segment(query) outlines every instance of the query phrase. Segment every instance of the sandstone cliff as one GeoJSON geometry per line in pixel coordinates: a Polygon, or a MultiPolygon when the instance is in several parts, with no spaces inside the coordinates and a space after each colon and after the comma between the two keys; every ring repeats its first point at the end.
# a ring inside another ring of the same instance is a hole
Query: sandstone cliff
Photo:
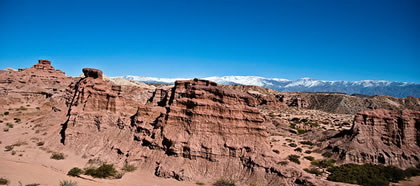
{"type": "Polygon", "coordinates": [[[222,87],[210,81],[196,79],[187,81],[177,81],[174,87],[157,88],[146,104],[138,103],[136,107],[129,106],[125,95],[121,95],[120,88],[113,86],[100,78],[101,71],[93,69],[84,69],[85,77],[70,87],[68,101],[68,119],[62,124],[61,135],[61,141],[66,149],[77,149],[83,157],[121,164],[125,162],[137,163],[143,169],[150,169],[157,176],[182,180],[190,180],[202,177],[211,178],[229,177],[245,183],[253,183],[275,185],[304,183],[309,185],[317,183],[322,185],[322,181],[316,180],[304,172],[293,166],[281,166],[270,149],[263,118],[256,107],[257,100],[248,94],[222,87]]]}
{"type": "Polygon", "coordinates": [[[382,109],[362,112],[356,115],[351,130],[342,132],[332,138],[328,147],[331,149],[342,162],[347,163],[353,162],[360,163],[374,163],[392,165],[405,168],[415,166],[420,163],[420,112],[411,110],[393,111],[382,109]]]}

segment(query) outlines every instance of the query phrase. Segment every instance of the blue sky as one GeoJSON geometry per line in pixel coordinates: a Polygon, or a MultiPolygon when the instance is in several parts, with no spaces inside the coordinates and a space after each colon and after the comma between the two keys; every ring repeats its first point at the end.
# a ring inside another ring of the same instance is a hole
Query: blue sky
{"type": "Polygon", "coordinates": [[[389,1],[385,0],[370,1],[348,0],[325,0],[249,1],[245,0],[135,1],[73,1],[58,0],[49,1],[41,0],[0,0],[0,70],[7,67],[20,68],[30,67],[39,59],[50,59],[54,66],[73,76],[79,75],[84,67],[100,68],[107,76],[128,75],[136,75],[162,77],[199,77],[233,75],[251,75],[292,79],[304,77],[326,80],[362,80],[366,79],[420,82],[420,1],[414,0],[389,1]]]}

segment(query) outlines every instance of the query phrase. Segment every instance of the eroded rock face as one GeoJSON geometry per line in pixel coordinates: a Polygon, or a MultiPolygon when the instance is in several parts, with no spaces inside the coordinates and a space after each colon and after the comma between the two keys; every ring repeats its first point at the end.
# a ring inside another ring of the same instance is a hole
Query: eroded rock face
{"type": "Polygon", "coordinates": [[[135,162],[143,169],[150,169],[157,176],[182,180],[192,180],[202,177],[211,178],[230,177],[243,182],[276,185],[286,184],[295,185],[295,180],[304,180],[308,183],[316,183],[321,186],[323,182],[315,181],[308,175],[293,166],[282,167],[271,152],[264,123],[264,119],[256,108],[257,100],[248,94],[222,87],[211,81],[197,79],[186,81],[177,81],[174,87],[166,87],[156,90],[146,104],[138,104],[136,108],[130,108],[123,104],[125,95],[119,95],[118,91],[101,79],[87,76],[74,85],[69,103],[68,119],[64,122],[61,134],[63,142],[67,148],[78,149],[84,157],[99,158],[105,161],[120,164],[124,162],[135,162]]]}
{"type": "Polygon", "coordinates": [[[75,125],[93,121],[94,123],[93,127],[100,131],[103,118],[111,118],[111,116],[115,114],[119,105],[123,105],[123,101],[119,96],[122,86],[112,85],[102,79],[102,71],[96,69],[84,68],[83,70],[85,77],[76,82],[72,83],[67,90],[68,119],[63,124],[62,130],[60,131],[61,137],[61,143],[65,144],[67,135],[73,137],[71,134],[71,129],[67,130],[68,125],[77,126],[75,125]],[[110,117],[106,116],[110,113],[110,117]]]}
{"type": "MultiPolygon", "coordinates": [[[[12,105],[16,103],[37,104],[35,105],[42,106],[46,100],[51,101],[55,103],[61,100],[66,88],[74,79],[66,76],[61,70],[55,70],[50,61],[44,60],[40,60],[32,67],[24,69],[19,69],[19,71],[4,70],[0,70],[0,102],[2,102],[2,106],[12,105]]],[[[48,105],[52,105],[49,102],[48,105]]]]}
{"type": "Polygon", "coordinates": [[[390,165],[405,168],[415,166],[420,163],[420,112],[411,110],[393,111],[382,109],[368,111],[358,113],[355,117],[353,126],[351,130],[343,132],[331,140],[330,146],[339,158],[345,162],[368,163],[374,163],[390,165]]]}
{"type": "MultiPolygon", "coordinates": [[[[148,110],[140,109],[136,115],[136,119],[135,123],[140,123],[139,127],[150,125],[150,129],[159,126],[161,131],[153,133],[149,130],[150,136],[161,137],[161,139],[153,140],[145,143],[149,143],[160,144],[160,140],[164,145],[160,147],[164,149],[168,155],[181,156],[192,159],[201,158],[211,161],[215,161],[221,157],[238,157],[245,154],[261,153],[268,150],[267,133],[263,124],[264,120],[255,106],[257,100],[246,94],[241,94],[232,90],[219,87],[216,83],[210,81],[194,79],[189,81],[177,81],[174,88],[169,92],[158,90],[151,102],[155,102],[157,107],[165,107],[164,112],[155,119],[150,122],[144,121],[148,117],[142,117],[142,115],[151,115],[148,110]]],[[[139,136],[139,138],[144,138],[144,136],[139,136]]]]}

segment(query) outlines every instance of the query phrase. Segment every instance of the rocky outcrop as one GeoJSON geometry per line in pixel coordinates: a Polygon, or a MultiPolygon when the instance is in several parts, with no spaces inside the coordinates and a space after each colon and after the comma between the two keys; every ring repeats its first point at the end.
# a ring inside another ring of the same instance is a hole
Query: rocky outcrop
{"type": "MultiPolygon", "coordinates": [[[[4,71],[0,70],[0,101],[5,105],[11,105],[16,103],[20,103],[41,105],[45,102],[46,98],[49,99],[53,98],[60,99],[64,93],[66,88],[74,79],[66,76],[61,70],[55,70],[50,61],[44,60],[40,60],[34,66],[26,69],[19,69],[19,71],[6,70],[4,71]]],[[[53,102],[59,101],[58,99],[53,102]]]]}
{"type": "Polygon", "coordinates": [[[22,72],[30,73],[34,75],[43,76],[53,76],[60,77],[65,76],[65,73],[60,70],[57,70],[52,66],[50,61],[46,60],[38,60],[38,64],[33,65],[31,68],[23,69],[19,69],[19,71],[24,71],[22,72]]]}
{"type": "Polygon", "coordinates": [[[95,75],[91,76],[91,72],[86,72],[86,77],[69,87],[68,118],[62,125],[61,136],[61,141],[68,149],[77,149],[83,157],[96,158],[109,162],[120,164],[127,162],[135,162],[143,169],[150,169],[157,176],[182,180],[193,180],[201,177],[212,178],[229,177],[245,183],[252,183],[276,185],[286,184],[295,185],[299,182],[323,184],[313,179],[304,172],[293,166],[281,166],[270,149],[267,132],[264,125],[265,121],[255,105],[259,102],[249,94],[222,87],[211,81],[197,79],[185,81],[177,81],[174,87],[163,87],[156,90],[146,104],[139,103],[134,111],[127,107],[124,92],[120,92],[109,83],[99,78],[95,75]]]}
{"type": "Polygon", "coordinates": [[[328,147],[335,153],[338,158],[344,162],[369,163],[373,163],[391,165],[404,168],[416,166],[420,163],[420,112],[411,110],[393,111],[382,109],[362,112],[356,115],[351,130],[342,132],[331,139],[328,147]]]}
{"type": "Polygon", "coordinates": [[[259,108],[274,110],[277,109],[281,110],[286,108],[309,109],[317,110],[337,114],[355,114],[362,111],[378,109],[399,110],[409,109],[414,110],[420,110],[420,98],[412,97],[402,98],[398,98],[387,96],[359,96],[361,95],[352,96],[341,93],[317,93],[295,92],[278,92],[272,89],[255,86],[237,85],[223,85],[233,89],[248,93],[257,99],[259,108]]]}
{"type": "Polygon", "coordinates": [[[83,69],[82,70],[82,71],[84,75],[84,77],[90,77],[94,79],[103,79],[103,74],[101,70],[90,68],[85,68],[83,69]]]}
{"type": "Polygon", "coordinates": [[[105,114],[112,114],[116,113],[118,105],[122,105],[122,99],[119,99],[119,95],[121,91],[121,86],[112,85],[102,79],[102,71],[90,68],[84,68],[83,71],[85,77],[76,82],[72,83],[67,90],[68,119],[62,124],[62,130],[60,131],[61,137],[61,143],[65,144],[67,138],[71,138],[78,135],[71,135],[71,129],[67,130],[69,125],[74,126],[87,122],[93,121],[94,123],[93,127],[95,127],[97,131],[101,131],[101,119],[107,115],[105,114]]]}

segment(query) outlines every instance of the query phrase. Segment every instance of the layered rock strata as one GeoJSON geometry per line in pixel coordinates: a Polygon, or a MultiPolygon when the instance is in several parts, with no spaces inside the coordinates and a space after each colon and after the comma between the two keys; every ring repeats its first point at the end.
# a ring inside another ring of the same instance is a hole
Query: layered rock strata
{"type": "Polygon", "coordinates": [[[393,111],[382,109],[362,112],[356,115],[351,130],[342,132],[331,139],[329,146],[339,159],[346,163],[354,162],[359,163],[372,163],[390,165],[404,168],[416,166],[420,163],[420,112],[411,110],[393,111]]]}

